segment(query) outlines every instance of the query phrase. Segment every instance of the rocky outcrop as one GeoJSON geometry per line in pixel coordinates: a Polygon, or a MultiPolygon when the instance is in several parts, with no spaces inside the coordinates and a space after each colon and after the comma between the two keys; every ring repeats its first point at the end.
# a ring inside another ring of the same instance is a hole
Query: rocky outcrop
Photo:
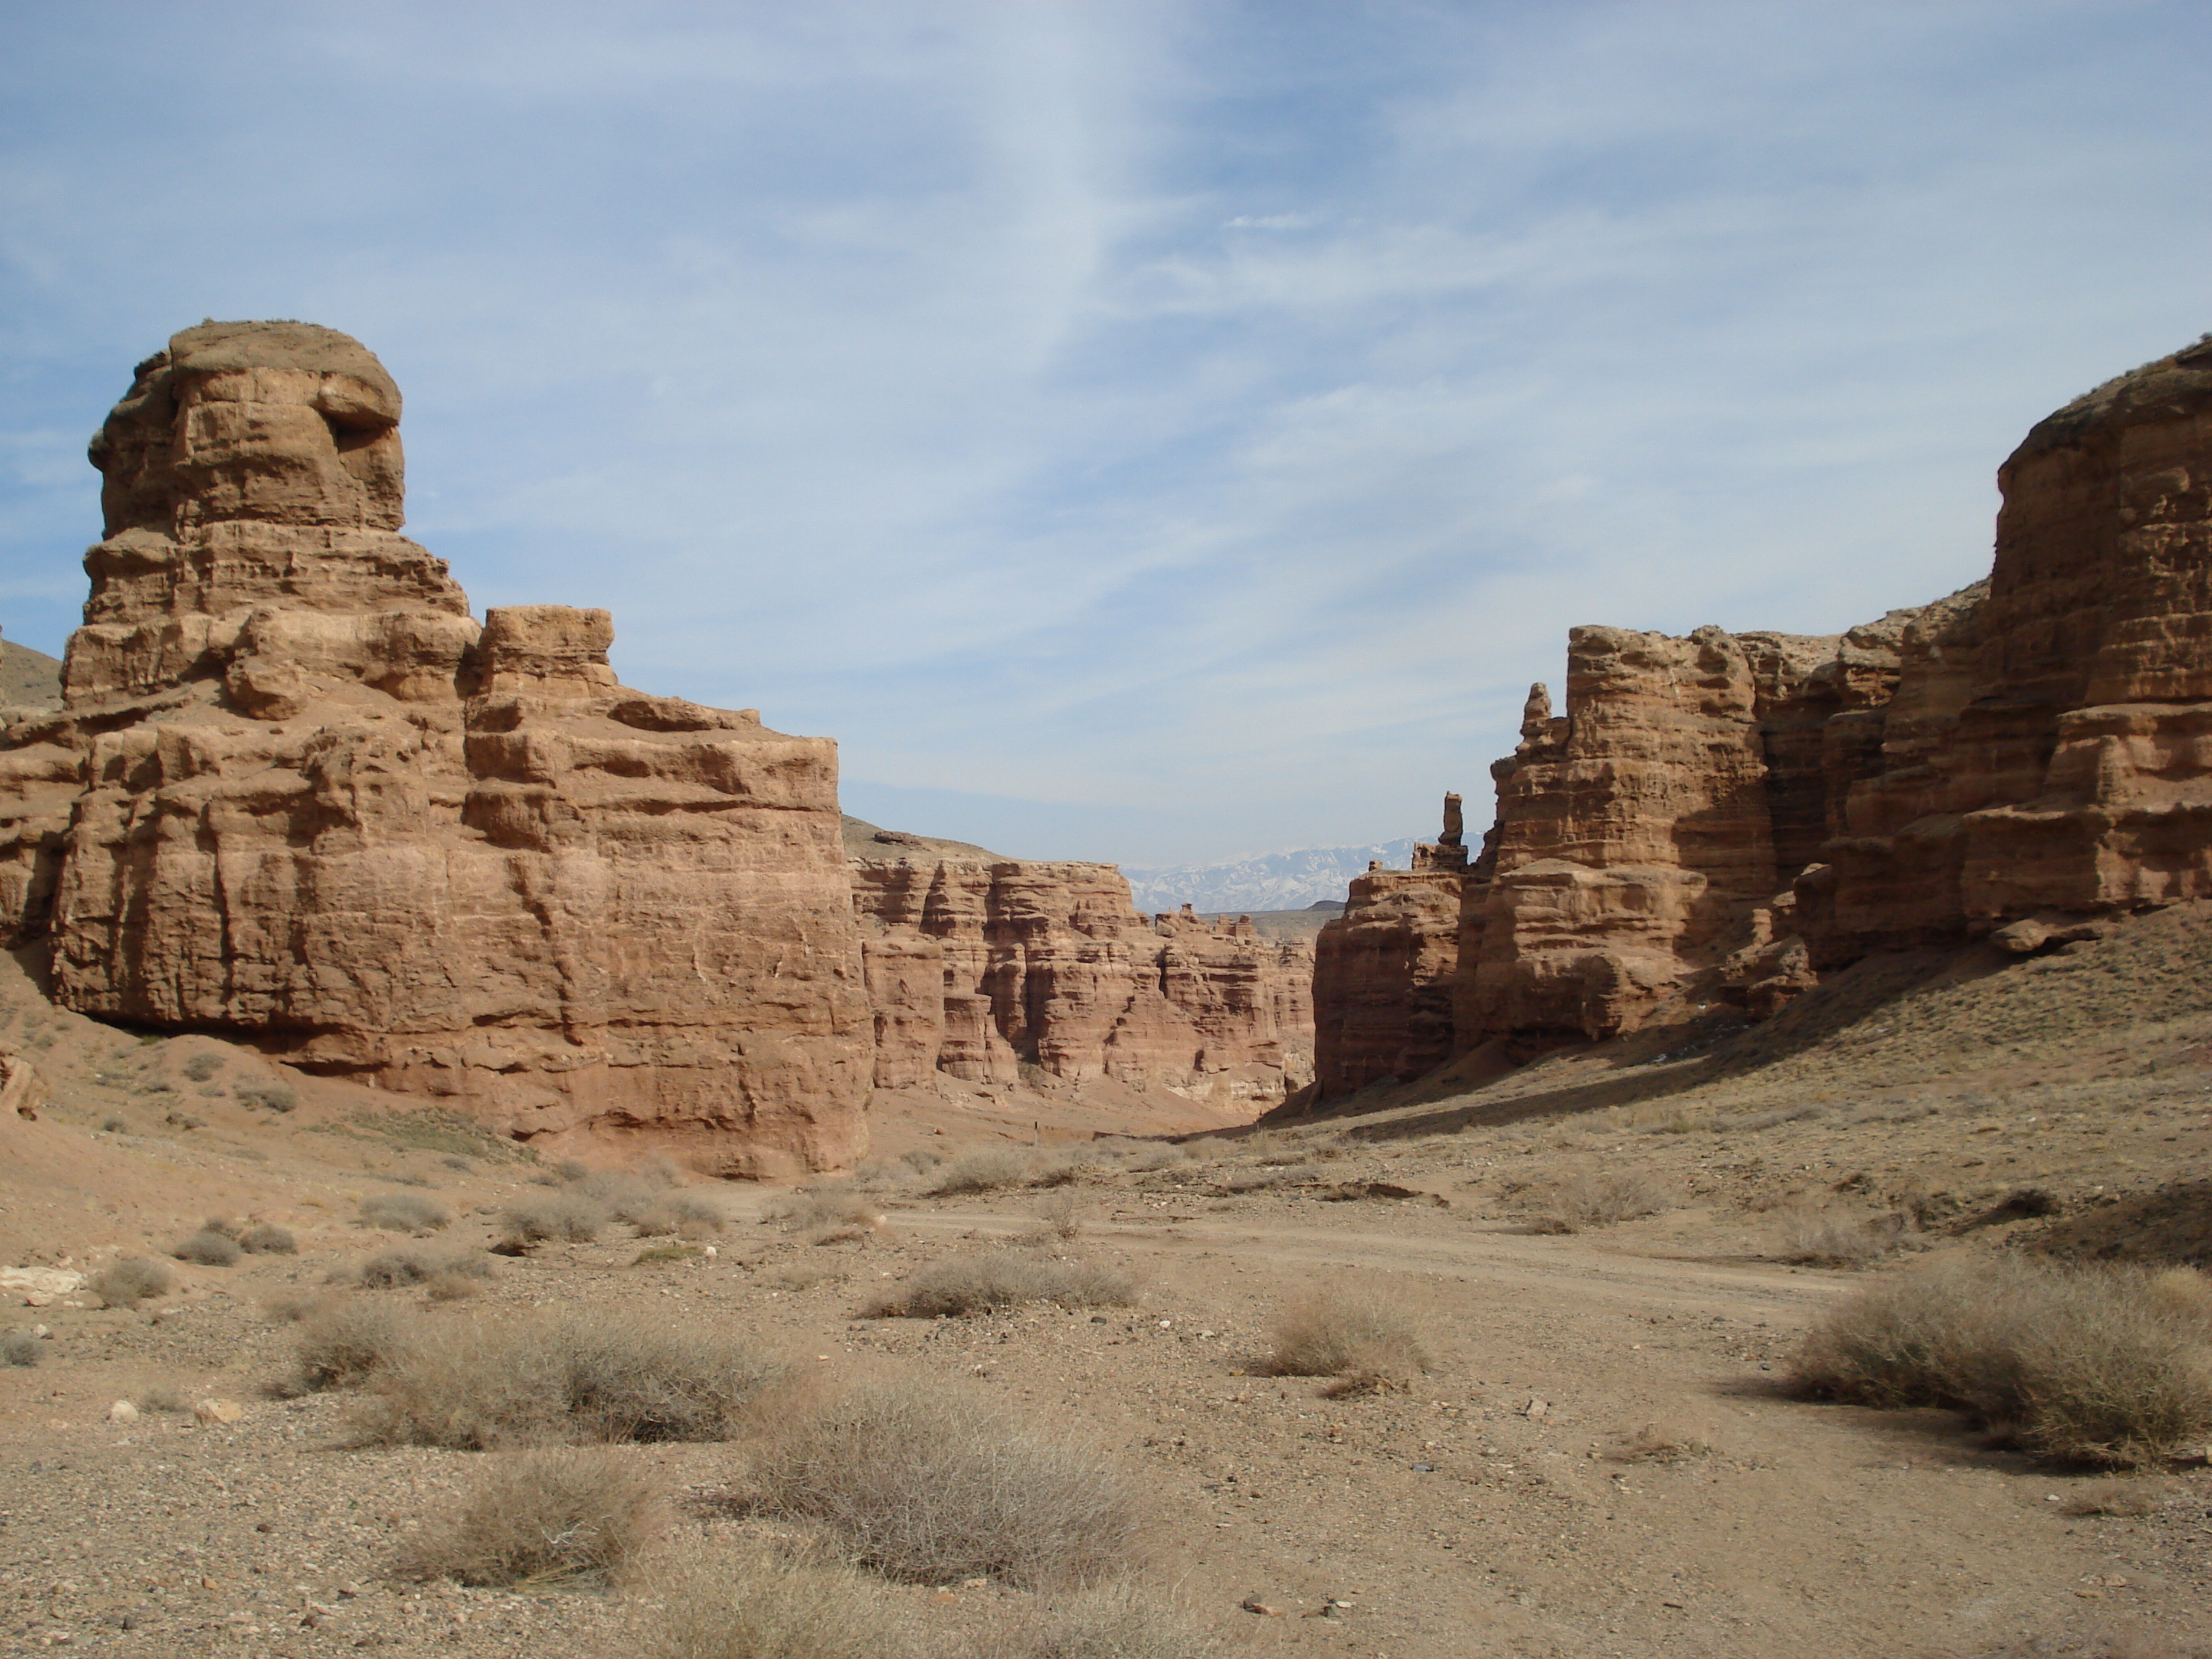
{"type": "Polygon", "coordinates": [[[2076,937],[2084,921],[2212,892],[2212,336],[2203,342],[2103,386],[2038,425],[1999,472],[2003,495],[1991,577],[1955,596],[1829,638],[1701,629],[1686,640],[1594,626],[1571,633],[1565,715],[1536,687],[1515,755],[1494,767],[1498,806],[1484,851],[1454,883],[1442,868],[1373,872],[1355,884],[1346,916],[1322,932],[1316,983],[1317,1075],[1323,1094],[1340,1094],[1492,1045],[1511,1056],[1686,1018],[1724,1001],[1764,1016],[1832,969],[1880,948],[1955,945],[1989,936],[2015,951],[2076,937]],[[1456,910],[1448,949],[1438,915],[1456,910]]]}
{"type": "Polygon", "coordinates": [[[219,324],[185,331],[147,362],[90,448],[102,477],[106,536],[85,556],[92,594],[65,658],[64,709],[9,726],[0,754],[0,902],[12,933],[47,945],[56,1000],[82,1012],[156,1027],[220,1031],[313,1070],[448,1099],[517,1137],[562,1141],[621,1133],[725,1174],[842,1164],[861,1150],[872,1056],[868,1002],[839,831],[833,744],[767,731],[752,711],[725,712],[622,688],[607,662],[608,613],[545,605],[493,610],[480,628],[442,561],[403,536],[399,392],[371,353],[343,335],[301,324],[219,324]]]}
{"type": "Polygon", "coordinates": [[[1249,921],[1215,925],[1184,911],[1147,918],[1132,909],[1127,884],[1111,865],[1007,860],[980,849],[862,827],[848,841],[877,1040],[875,1082],[886,1090],[918,1085],[938,1072],[970,1082],[1014,1083],[1027,1066],[1062,1081],[1107,1077],[1137,1088],[1161,1087],[1221,1097],[1273,1102],[1310,1075],[1312,951],[1302,943],[1264,940],[1249,921]]]}

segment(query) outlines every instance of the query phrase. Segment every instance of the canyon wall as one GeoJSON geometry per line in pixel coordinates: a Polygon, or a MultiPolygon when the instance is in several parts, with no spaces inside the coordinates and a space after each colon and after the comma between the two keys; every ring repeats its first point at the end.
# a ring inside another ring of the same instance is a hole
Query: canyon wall
{"type": "Polygon", "coordinates": [[[1218,1099],[1272,1103],[1310,1077],[1312,951],[1302,942],[1267,941],[1248,921],[1215,925],[1188,912],[1146,918],[1133,910],[1127,883],[1111,865],[1001,859],[981,849],[865,830],[848,842],[876,1030],[875,1083],[885,1090],[918,1086],[938,1072],[973,1082],[1015,1083],[1027,1066],[1066,1082],[1104,1077],[1136,1088],[1162,1087],[1218,1099]]]}
{"type": "Polygon", "coordinates": [[[1462,867],[1436,859],[1355,880],[1346,915],[1322,932],[1316,977],[1316,1079],[1323,1097],[1419,1073],[1491,1044],[1505,1058],[1687,1018],[1725,1003],[1763,1017],[1832,970],[1878,949],[1956,945],[1986,937],[2017,951],[2039,948],[2084,921],[2212,893],[2212,336],[2080,398],[2035,427],[1999,472],[2003,499],[1990,577],[1949,598],[1827,638],[1701,629],[1686,640],[1595,626],[1571,632],[1564,715],[1534,688],[1515,754],[1494,766],[1498,816],[1480,855],[1462,867]]]}
{"type": "Polygon", "coordinates": [[[89,451],[102,476],[106,537],[85,556],[92,594],[65,656],[63,709],[18,719],[0,737],[0,922],[50,951],[54,998],[81,1012],[163,1029],[218,1031],[319,1072],[450,1100],[509,1134],[554,1143],[617,1133],[722,1173],[758,1174],[848,1163],[865,1145],[872,1024],[837,814],[835,744],[768,731],[751,711],[729,713],[623,688],[607,662],[608,613],[545,605],[494,609],[480,628],[443,562],[404,536],[398,389],[357,341],[307,324],[213,324],[184,331],[144,363],[89,451]]]}

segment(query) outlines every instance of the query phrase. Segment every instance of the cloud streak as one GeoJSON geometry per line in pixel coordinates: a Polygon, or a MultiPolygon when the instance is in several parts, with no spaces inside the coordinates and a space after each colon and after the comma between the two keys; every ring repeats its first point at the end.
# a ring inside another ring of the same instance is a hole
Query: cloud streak
{"type": "Polygon", "coordinates": [[[452,561],[478,605],[532,599],[612,605],[625,677],[842,739],[849,798],[929,814],[909,826],[1035,853],[1163,864],[1424,832],[1442,788],[1476,789],[1573,622],[1832,629],[1962,584],[1985,568],[1995,464],[2049,407],[2207,327],[2212,21],[2187,5],[2050,1],[1814,9],[1711,5],[866,4],[180,9],[121,0],[99,30],[64,9],[14,10],[0,32],[0,624],[43,649],[58,647],[97,509],[80,446],[144,350],[200,315],[311,317],[365,338],[407,389],[412,532],[452,561]]]}

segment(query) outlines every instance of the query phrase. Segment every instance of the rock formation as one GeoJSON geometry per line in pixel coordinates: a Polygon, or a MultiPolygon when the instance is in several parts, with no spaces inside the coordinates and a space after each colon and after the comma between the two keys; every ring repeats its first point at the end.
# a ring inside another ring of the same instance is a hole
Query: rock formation
{"type": "Polygon", "coordinates": [[[833,744],[769,732],[753,712],[729,713],[623,689],[607,664],[608,613],[545,605],[492,610],[480,629],[443,562],[403,535],[399,392],[373,355],[343,334],[300,324],[211,324],[182,332],[145,363],[89,450],[103,479],[106,538],[85,556],[92,594],[66,653],[63,709],[15,721],[0,740],[0,913],[14,936],[46,944],[57,1000],[98,1017],[246,1039],[302,1067],[451,1100],[519,1138],[565,1139],[621,1132],[727,1174],[842,1164],[862,1148],[872,1061],[870,1015],[839,830],[833,744]]]}
{"type": "Polygon", "coordinates": [[[2031,951],[2105,916],[2212,894],[2212,337],[2078,398],[2037,426],[2002,468],[1995,561],[1987,582],[1832,638],[1700,629],[1686,640],[1595,626],[1571,632],[1565,716],[1534,687],[1515,755],[1497,764],[1498,817],[1480,857],[1467,863],[1449,803],[1443,842],[1421,848],[1410,872],[1375,871],[1354,882],[1346,915],[1322,932],[1316,975],[1316,1077],[1324,1097],[1419,1072],[1491,1043],[1509,1056],[1614,1035],[1730,1002],[1759,1017],[1870,950],[1995,940],[2031,951]]]}
{"type": "Polygon", "coordinates": [[[974,1082],[1014,1083],[1025,1064],[1062,1081],[1107,1077],[1137,1088],[1159,1086],[1217,1097],[1273,1102],[1310,1076],[1312,952],[1304,943],[1263,940],[1249,921],[1216,925],[1184,910],[1146,919],[1132,909],[1128,884],[1111,865],[1002,859],[982,849],[861,827],[849,842],[877,1040],[875,1082],[886,1090],[917,1086],[937,1072],[974,1082]]]}

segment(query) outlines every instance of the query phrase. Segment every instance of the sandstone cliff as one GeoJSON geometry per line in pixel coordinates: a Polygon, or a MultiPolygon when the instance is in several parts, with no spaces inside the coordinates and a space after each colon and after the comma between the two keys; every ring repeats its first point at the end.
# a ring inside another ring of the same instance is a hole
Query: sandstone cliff
{"type": "Polygon", "coordinates": [[[1322,931],[1316,976],[1316,1077],[1324,1097],[1413,1075],[1491,1044],[1502,1057],[1619,1034],[1732,1002],[1757,1017],[1871,950],[1996,939],[2029,951],[2089,921],[2212,893],[2212,336],[2204,341],[2099,388],[2039,424],[1999,472],[2003,497],[1990,578],[1954,596],[1827,638],[1701,629],[1686,640],[1595,626],[1571,632],[1564,715],[1535,687],[1515,755],[1496,765],[1498,816],[1480,856],[1463,867],[1426,848],[1411,872],[1375,872],[1354,883],[1346,916],[1322,931]]]}
{"type": "Polygon", "coordinates": [[[848,823],[856,908],[862,921],[868,985],[875,1015],[877,1085],[889,1090],[916,1086],[939,1072],[970,1082],[1014,1083],[1026,1065],[1060,1080],[1106,1077],[1139,1089],[1158,1086],[1215,1097],[1273,1102],[1310,1076],[1312,951],[1302,943],[1265,940],[1249,922],[1213,925],[1185,911],[1147,918],[1133,911],[1127,883],[1111,865],[1003,859],[983,849],[848,823]]]}
{"type": "Polygon", "coordinates": [[[623,689],[607,664],[608,613],[541,605],[493,610],[480,628],[443,562],[404,536],[399,392],[372,354],[343,334],[303,324],[213,324],[185,331],[145,363],[89,450],[102,476],[106,537],[85,556],[92,595],[66,654],[63,709],[15,720],[0,738],[0,920],[50,950],[55,999],[101,1018],[240,1037],[304,1067],[453,1100],[514,1135],[551,1141],[620,1133],[728,1174],[842,1164],[862,1148],[872,1062],[869,1009],[839,831],[833,744],[769,732],[752,712],[728,713],[623,689]]]}

